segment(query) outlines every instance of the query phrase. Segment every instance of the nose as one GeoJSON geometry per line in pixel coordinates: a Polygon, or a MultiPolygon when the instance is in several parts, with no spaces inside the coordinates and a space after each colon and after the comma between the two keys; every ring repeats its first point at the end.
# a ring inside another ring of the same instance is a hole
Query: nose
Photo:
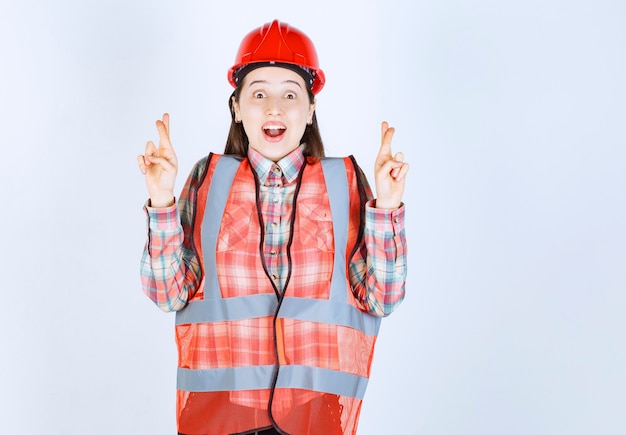
{"type": "Polygon", "coordinates": [[[280,98],[272,97],[267,97],[266,100],[266,114],[269,115],[278,115],[282,114],[282,107],[281,103],[280,98]]]}

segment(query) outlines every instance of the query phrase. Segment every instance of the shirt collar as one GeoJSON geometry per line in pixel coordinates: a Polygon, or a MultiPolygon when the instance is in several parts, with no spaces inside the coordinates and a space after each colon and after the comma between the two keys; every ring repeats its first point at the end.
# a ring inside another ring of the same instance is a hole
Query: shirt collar
{"type": "Polygon", "coordinates": [[[277,166],[281,169],[286,184],[292,183],[297,177],[304,164],[305,158],[303,154],[304,144],[300,146],[284,157],[276,163],[271,160],[266,158],[252,147],[248,147],[248,157],[251,166],[258,176],[260,184],[264,185],[270,172],[277,166]]]}

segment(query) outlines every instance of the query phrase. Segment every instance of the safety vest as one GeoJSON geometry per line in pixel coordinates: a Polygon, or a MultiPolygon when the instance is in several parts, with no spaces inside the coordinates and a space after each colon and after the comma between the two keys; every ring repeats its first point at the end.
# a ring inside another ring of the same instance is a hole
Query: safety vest
{"type": "Polygon", "coordinates": [[[359,172],[353,158],[321,159],[308,158],[299,176],[295,193],[288,250],[288,274],[284,289],[278,289],[264,266],[263,237],[269,223],[263,223],[258,200],[258,181],[247,159],[210,154],[196,198],[197,210],[192,226],[195,248],[203,264],[204,282],[185,307],[176,313],[176,338],[178,350],[177,395],[177,420],[179,433],[189,435],[206,434],[223,435],[273,427],[286,434],[356,434],[361,403],[367,386],[380,319],[359,310],[347,276],[349,262],[362,236],[364,197],[358,182],[359,172]]]}

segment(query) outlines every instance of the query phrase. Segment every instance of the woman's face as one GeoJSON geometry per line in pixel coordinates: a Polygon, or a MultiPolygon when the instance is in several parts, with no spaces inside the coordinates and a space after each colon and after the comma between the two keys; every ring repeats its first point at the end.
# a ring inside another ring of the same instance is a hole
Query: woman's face
{"type": "Polygon", "coordinates": [[[267,158],[276,162],[288,154],[299,146],[307,124],[311,122],[315,108],[315,102],[310,103],[306,86],[302,77],[294,71],[280,67],[261,67],[252,71],[245,76],[243,81],[239,101],[233,101],[236,119],[242,123],[249,140],[249,145],[267,158]]]}

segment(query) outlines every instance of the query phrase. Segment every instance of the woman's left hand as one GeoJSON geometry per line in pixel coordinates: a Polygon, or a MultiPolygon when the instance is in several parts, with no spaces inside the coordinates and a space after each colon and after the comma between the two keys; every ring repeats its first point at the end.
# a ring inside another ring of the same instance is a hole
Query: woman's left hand
{"type": "Polygon", "coordinates": [[[399,152],[392,156],[391,143],[395,129],[388,126],[388,122],[384,121],[381,126],[381,146],[374,165],[374,171],[376,190],[376,208],[391,209],[396,209],[401,205],[405,184],[406,175],[409,169],[409,164],[404,162],[404,154],[399,152]]]}

